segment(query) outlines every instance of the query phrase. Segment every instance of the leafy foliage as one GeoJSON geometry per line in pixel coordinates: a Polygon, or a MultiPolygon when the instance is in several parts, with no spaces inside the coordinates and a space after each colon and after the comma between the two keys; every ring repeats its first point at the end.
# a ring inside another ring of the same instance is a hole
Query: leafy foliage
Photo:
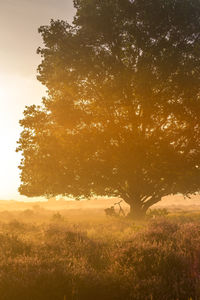
{"type": "Polygon", "coordinates": [[[158,0],[142,1],[118,0],[114,1],[102,0],[74,0],[77,12],[72,25],[64,21],[51,21],[50,25],[40,27],[39,31],[43,37],[44,47],[37,49],[43,60],[38,68],[38,79],[48,88],[48,95],[39,107],[34,106],[27,107],[24,113],[24,119],[19,122],[24,129],[19,140],[18,151],[22,151],[23,158],[20,166],[22,183],[19,189],[20,193],[30,196],[51,196],[60,194],[77,198],[98,195],[118,196],[124,199],[131,207],[131,213],[138,216],[143,215],[149,207],[166,195],[180,193],[186,195],[200,191],[200,128],[199,124],[200,102],[200,53],[199,49],[200,39],[199,31],[200,27],[200,2],[195,0],[158,0]]]}

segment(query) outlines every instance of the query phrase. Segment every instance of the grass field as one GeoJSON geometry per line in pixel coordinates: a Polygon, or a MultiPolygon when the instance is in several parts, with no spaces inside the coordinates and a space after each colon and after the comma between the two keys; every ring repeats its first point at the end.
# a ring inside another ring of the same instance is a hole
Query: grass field
{"type": "Polygon", "coordinates": [[[136,223],[125,218],[110,218],[105,216],[102,210],[67,210],[59,212],[50,211],[37,207],[23,211],[0,212],[0,237],[0,300],[7,300],[95,300],[134,299],[177,300],[200,299],[200,212],[172,212],[165,217],[158,217],[143,223],[136,223]]]}

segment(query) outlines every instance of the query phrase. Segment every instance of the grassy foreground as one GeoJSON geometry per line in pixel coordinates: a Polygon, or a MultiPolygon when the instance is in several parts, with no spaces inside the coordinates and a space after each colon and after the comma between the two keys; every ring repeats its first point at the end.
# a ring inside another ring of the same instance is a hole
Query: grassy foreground
{"type": "Polygon", "coordinates": [[[0,224],[0,300],[7,300],[94,300],[130,299],[143,300],[147,299],[164,300],[177,300],[200,299],[200,214],[191,214],[176,216],[161,217],[144,224],[136,224],[126,219],[105,218],[102,214],[101,218],[85,218],[78,215],[73,219],[51,212],[51,216],[44,213],[29,211],[15,214],[15,219],[0,224]]]}

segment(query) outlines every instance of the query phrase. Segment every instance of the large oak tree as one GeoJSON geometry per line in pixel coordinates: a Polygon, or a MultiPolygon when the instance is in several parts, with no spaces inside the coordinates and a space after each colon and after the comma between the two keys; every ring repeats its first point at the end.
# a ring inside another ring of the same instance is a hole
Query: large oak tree
{"type": "Polygon", "coordinates": [[[122,197],[130,206],[130,214],[135,217],[143,217],[149,207],[166,195],[180,193],[186,196],[200,191],[200,0],[74,0],[77,11],[72,25],[64,21],[52,20],[49,26],[42,26],[39,30],[43,38],[44,47],[37,49],[43,60],[38,68],[38,79],[47,87],[48,95],[42,102],[41,106],[26,107],[23,120],[19,121],[23,129],[19,142],[18,151],[22,151],[20,193],[28,196],[59,195],[72,196],[76,198],[102,195],[122,197]]]}

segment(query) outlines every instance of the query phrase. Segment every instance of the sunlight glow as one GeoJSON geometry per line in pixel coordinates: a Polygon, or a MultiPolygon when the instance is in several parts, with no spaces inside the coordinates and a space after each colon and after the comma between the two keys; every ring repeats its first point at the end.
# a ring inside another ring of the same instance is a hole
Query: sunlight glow
{"type": "Polygon", "coordinates": [[[0,99],[4,97],[4,92],[2,87],[0,85],[0,99]]]}
{"type": "Polygon", "coordinates": [[[19,185],[19,173],[18,166],[20,162],[20,154],[15,152],[15,151],[19,137],[21,129],[19,125],[19,120],[23,117],[23,113],[25,106],[34,103],[39,103],[43,94],[44,96],[44,89],[36,82],[34,78],[26,78],[15,75],[16,76],[10,76],[0,73],[0,135],[1,139],[0,148],[0,164],[1,168],[0,173],[0,199],[8,199],[13,198],[17,199],[17,189],[19,185]]]}

